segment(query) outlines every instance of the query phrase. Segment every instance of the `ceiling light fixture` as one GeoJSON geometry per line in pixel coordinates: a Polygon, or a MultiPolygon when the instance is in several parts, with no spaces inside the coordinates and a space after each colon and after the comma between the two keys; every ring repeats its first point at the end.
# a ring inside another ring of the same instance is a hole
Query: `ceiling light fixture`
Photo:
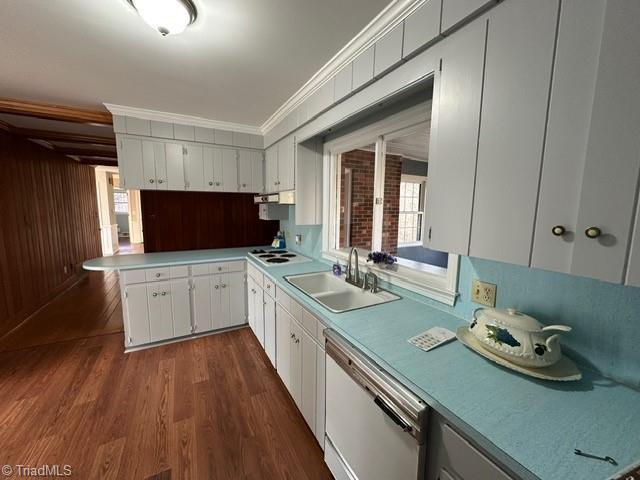
{"type": "Polygon", "coordinates": [[[183,32],[187,27],[194,22],[197,16],[197,10],[191,0],[126,0],[132,5],[147,24],[164,36],[177,34],[183,32]]]}

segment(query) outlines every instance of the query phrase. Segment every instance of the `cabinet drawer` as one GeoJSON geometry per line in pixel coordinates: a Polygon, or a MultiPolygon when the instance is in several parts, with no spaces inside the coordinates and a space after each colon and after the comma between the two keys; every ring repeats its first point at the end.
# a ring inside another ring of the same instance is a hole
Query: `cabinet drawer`
{"type": "Polygon", "coordinates": [[[318,340],[318,321],[315,316],[310,313],[306,310],[302,309],[302,323],[304,328],[312,335],[314,339],[318,340]]]}
{"type": "MultiPolygon", "coordinates": [[[[292,313],[291,310],[291,297],[280,288],[277,288],[276,293],[276,299],[278,303],[290,313],[292,313]]],[[[299,317],[297,321],[300,321],[299,317]]]]}
{"type": "Polygon", "coordinates": [[[249,262],[247,262],[247,266],[248,274],[250,277],[254,279],[259,286],[262,286],[264,281],[264,275],[259,269],[249,262]]]}
{"type": "Polygon", "coordinates": [[[488,458],[476,449],[450,427],[445,424],[442,431],[442,442],[449,464],[444,466],[448,472],[452,472],[464,479],[480,479],[513,480],[488,458]]]}
{"type": "MultiPolygon", "coordinates": [[[[303,309],[301,305],[296,301],[290,298],[290,304],[289,311],[292,316],[298,323],[303,324],[303,309]]],[[[314,336],[316,332],[310,332],[314,336]]]]}
{"type": "Polygon", "coordinates": [[[272,297],[276,297],[276,288],[274,282],[266,276],[263,276],[263,285],[264,291],[272,297]]]}
{"type": "Polygon", "coordinates": [[[229,272],[242,272],[245,270],[245,266],[246,262],[244,261],[234,261],[226,263],[228,273],[229,272]]]}
{"type": "Polygon", "coordinates": [[[161,267],[159,268],[145,269],[145,277],[147,282],[152,282],[157,281],[168,280],[171,276],[171,271],[170,267],[161,267]]]}
{"type": "Polygon", "coordinates": [[[121,275],[122,283],[125,285],[140,283],[144,283],[146,281],[145,270],[142,269],[138,270],[129,270],[121,271],[121,275]]]}
{"type": "Polygon", "coordinates": [[[186,265],[183,265],[179,266],[174,266],[170,267],[170,276],[172,279],[179,278],[184,278],[189,276],[189,267],[186,265]]]}
{"type": "Polygon", "coordinates": [[[200,275],[208,275],[209,273],[209,264],[194,264],[196,265],[191,265],[190,270],[191,268],[191,275],[197,276],[200,275]]]}

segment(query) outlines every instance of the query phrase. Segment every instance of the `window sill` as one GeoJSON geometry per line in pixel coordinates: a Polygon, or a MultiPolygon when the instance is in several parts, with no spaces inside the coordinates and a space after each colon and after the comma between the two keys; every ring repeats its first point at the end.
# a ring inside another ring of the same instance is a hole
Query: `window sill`
{"type": "MultiPolygon", "coordinates": [[[[382,280],[396,286],[400,287],[450,306],[454,306],[458,293],[455,286],[450,284],[452,276],[448,274],[448,270],[435,267],[441,274],[415,270],[397,264],[397,270],[391,270],[366,262],[366,252],[359,252],[359,265],[362,270],[370,269],[382,280]]],[[[326,251],[321,254],[324,259],[335,262],[336,258],[342,262],[347,263],[349,255],[344,251],[326,251]]],[[[458,270],[457,257],[454,262],[450,260],[449,269],[455,269],[455,278],[458,270]]]]}

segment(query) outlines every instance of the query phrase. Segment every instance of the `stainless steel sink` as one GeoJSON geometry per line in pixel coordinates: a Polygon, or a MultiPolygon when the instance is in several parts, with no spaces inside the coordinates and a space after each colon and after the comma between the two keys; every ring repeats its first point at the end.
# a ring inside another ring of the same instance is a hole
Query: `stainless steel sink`
{"type": "Polygon", "coordinates": [[[330,272],[317,272],[311,273],[286,276],[285,280],[326,308],[335,313],[339,313],[381,304],[400,299],[401,297],[385,290],[381,289],[374,293],[347,283],[343,277],[337,277],[330,272]]]}

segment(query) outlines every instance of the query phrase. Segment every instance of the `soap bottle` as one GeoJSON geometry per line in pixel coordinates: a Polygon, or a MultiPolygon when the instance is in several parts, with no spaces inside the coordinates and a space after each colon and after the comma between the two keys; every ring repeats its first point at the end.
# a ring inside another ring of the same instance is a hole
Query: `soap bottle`
{"type": "Polygon", "coordinates": [[[336,263],[333,264],[332,269],[334,275],[340,277],[342,274],[342,267],[338,258],[336,258],[336,263]]]}

